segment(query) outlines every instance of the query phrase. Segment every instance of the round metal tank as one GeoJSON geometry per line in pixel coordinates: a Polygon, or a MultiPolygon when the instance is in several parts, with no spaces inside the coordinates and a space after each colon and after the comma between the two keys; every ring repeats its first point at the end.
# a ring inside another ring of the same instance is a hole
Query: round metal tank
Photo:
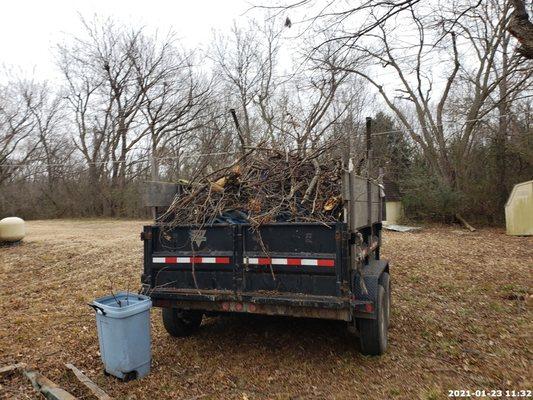
{"type": "Polygon", "coordinates": [[[23,219],[16,217],[8,217],[0,220],[0,242],[16,242],[22,240],[25,236],[25,222],[23,219]]]}

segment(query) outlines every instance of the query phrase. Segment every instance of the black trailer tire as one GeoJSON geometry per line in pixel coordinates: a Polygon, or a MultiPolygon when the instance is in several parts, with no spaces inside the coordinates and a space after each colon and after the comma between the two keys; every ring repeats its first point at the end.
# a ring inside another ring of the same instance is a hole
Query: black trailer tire
{"type": "Polygon", "coordinates": [[[197,331],[201,325],[203,314],[201,311],[193,310],[185,310],[173,308],[162,308],[162,318],[164,327],[169,334],[174,337],[186,337],[191,335],[197,331]]]}
{"type": "Polygon", "coordinates": [[[385,315],[386,319],[387,327],[390,327],[391,297],[391,290],[390,277],[389,273],[385,272],[381,275],[379,282],[381,286],[385,289],[386,294],[385,298],[386,302],[385,307],[385,315]]]}
{"type": "Polygon", "coordinates": [[[358,319],[358,327],[360,339],[360,345],[362,354],[367,355],[381,355],[387,350],[387,341],[388,329],[385,318],[386,293],[384,287],[379,284],[377,298],[374,304],[377,317],[376,319],[358,319]]]}

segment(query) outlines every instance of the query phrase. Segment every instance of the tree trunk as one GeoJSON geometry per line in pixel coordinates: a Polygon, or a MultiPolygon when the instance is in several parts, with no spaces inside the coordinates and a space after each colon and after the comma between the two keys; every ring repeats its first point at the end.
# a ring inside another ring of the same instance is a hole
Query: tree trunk
{"type": "Polygon", "coordinates": [[[499,84],[499,101],[498,108],[499,118],[498,129],[495,140],[495,156],[497,203],[497,219],[501,221],[504,217],[503,213],[505,204],[508,196],[506,170],[506,152],[509,121],[508,90],[508,57],[507,48],[509,41],[508,37],[502,41],[502,78],[499,84]]]}
{"type": "Polygon", "coordinates": [[[525,0],[510,0],[514,8],[508,30],[521,43],[517,50],[521,55],[529,59],[533,59],[533,24],[530,20],[526,8],[525,0]]]}

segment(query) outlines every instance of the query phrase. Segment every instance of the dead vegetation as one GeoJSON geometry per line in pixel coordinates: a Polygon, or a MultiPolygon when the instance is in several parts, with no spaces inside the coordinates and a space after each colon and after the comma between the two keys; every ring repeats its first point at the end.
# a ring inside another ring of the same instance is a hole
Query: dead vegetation
{"type": "MultiPolygon", "coordinates": [[[[142,263],[141,222],[103,220],[29,222],[27,240],[20,246],[0,248],[0,366],[23,362],[81,399],[92,399],[91,395],[66,367],[71,362],[114,399],[389,399],[447,399],[447,389],[527,389],[532,387],[531,293],[531,278],[533,238],[510,237],[495,229],[481,229],[472,233],[451,227],[430,227],[418,233],[386,233],[383,256],[392,260],[393,310],[389,352],[381,358],[367,358],[358,353],[356,341],[346,333],[343,324],[325,321],[256,317],[208,318],[197,336],[185,339],[172,339],[163,331],[159,310],[153,310],[153,364],[151,376],[137,382],[123,383],[102,374],[93,312],[85,303],[108,292],[112,283],[115,288],[137,290],[142,263]]],[[[38,398],[26,379],[14,374],[0,378],[0,398],[38,398]]]]}
{"type": "Polygon", "coordinates": [[[171,222],[168,227],[180,224],[210,224],[215,222],[250,223],[255,226],[273,222],[333,222],[340,219],[342,214],[341,181],[341,162],[319,163],[319,157],[334,144],[331,143],[304,157],[295,152],[262,148],[254,148],[227,167],[192,180],[189,185],[183,185],[183,194],[177,197],[162,219],[171,222]]]}

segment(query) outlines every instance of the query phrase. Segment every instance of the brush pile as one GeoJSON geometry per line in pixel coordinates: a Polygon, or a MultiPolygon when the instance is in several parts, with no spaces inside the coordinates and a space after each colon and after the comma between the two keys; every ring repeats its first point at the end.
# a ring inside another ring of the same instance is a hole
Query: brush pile
{"type": "Polygon", "coordinates": [[[319,153],[302,157],[295,154],[270,150],[251,152],[226,168],[200,178],[184,187],[181,194],[175,198],[173,203],[161,219],[172,226],[188,224],[208,225],[219,223],[249,223],[255,226],[276,222],[321,222],[325,223],[338,221],[342,216],[341,177],[342,167],[340,162],[332,161],[320,163],[318,159],[319,153]]]}

